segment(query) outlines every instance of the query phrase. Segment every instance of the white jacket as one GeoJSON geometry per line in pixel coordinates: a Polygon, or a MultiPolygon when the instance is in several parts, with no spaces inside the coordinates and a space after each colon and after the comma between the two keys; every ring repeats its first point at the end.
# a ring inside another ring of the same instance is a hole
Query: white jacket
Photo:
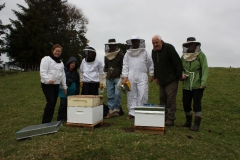
{"type": "Polygon", "coordinates": [[[104,74],[103,71],[103,67],[102,62],[97,59],[94,60],[96,61],[90,62],[86,62],[84,58],[80,66],[80,73],[82,76],[80,78],[80,82],[100,82],[100,75],[103,74],[104,74]]]}
{"type": "Polygon", "coordinates": [[[152,60],[149,53],[143,48],[139,48],[139,49],[128,49],[124,57],[123,62],[122,77],[127,77],[137,82],[141,81],[145,79],[144,76],[145,78],[146,73],[149,72],[149,75],[152,76],[154,75],[154,68],[152,60]],[[142,77],[143,75],[144,77],[142,77]]]}
{"type": "Polygon", "coordinates": [[[50,56],[46,56],[42,58],[40,66],[40,72],[41,82],[45,84],[49,84],[49,80],[54,80],[54,83],[52,84],[60,84],[62,88],[67,89],[65,73],[64,69],[64,65],[62,61],[61,63],[56,63],[50,56]]]}

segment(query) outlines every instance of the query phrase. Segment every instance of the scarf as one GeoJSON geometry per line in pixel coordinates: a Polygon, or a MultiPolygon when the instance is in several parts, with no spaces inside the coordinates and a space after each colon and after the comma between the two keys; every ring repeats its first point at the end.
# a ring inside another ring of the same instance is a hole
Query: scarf
{"type": "Polygon", "coordinates": [[[111,52],[106,52],[105,55],[108,60],[110,60],[114,59],[120,50],[119,48],[117,51],[111,52]]]}
{"type": "Polygon", "coordinates": [[[60,58],[59,57],[55,57],[52,53],[50,56],[56,63],[61,63],[60,58]]]}

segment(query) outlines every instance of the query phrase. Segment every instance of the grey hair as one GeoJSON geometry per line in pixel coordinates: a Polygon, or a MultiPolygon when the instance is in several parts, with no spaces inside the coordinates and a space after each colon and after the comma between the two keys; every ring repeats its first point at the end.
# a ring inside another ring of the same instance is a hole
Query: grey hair
{"type": "Polygon", "coordinates": [[[155,38],[155,37],[159,39],[159,40],[163,40],[162,39],[159,35],[156,35],[152,37],[155,38]]]}

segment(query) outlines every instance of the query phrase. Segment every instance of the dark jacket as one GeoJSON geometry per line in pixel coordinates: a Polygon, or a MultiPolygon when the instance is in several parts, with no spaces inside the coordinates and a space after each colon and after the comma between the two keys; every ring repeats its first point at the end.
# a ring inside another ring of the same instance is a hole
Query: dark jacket
{"type": "Polygon", "coordinates": [[[174,81],[180,79],[182,76],[182,63],[180,58],[174,47],[170,44],[163,42],[162,49],[157,51],[152,50],[152,57],[154,65],[154,78],[157,78],[159,82],[159,84],[164,86],[169,84],[174,81]]]}
{"type": "Polygon", "coordinates": [[[114,59],[110,60],[106,58],[106,55],[104,61],[105,65],[104,68],[104,72],[107,72],[107,74],[106,78],[111,80],[112,79],[120,78],[120,76],[122,72],[123,58],[124,56],[122,52],[120,51],[116,56],[114,59]]]}
{"type": "Polygon", "coordinates": [[[79,65],[79,64],[76,58],[74,57],[70,57],[66,64],[65,65],[65,69],[64,67],[66,78],[66,83],[68,87],[68,95],[78,95],[79,93],[79,72],[78,74],[77,69],[79,65]],[[69,67],[72,62],[76,62],[76,64],[74,70],[71,72],[70,73],[69,67]]]}

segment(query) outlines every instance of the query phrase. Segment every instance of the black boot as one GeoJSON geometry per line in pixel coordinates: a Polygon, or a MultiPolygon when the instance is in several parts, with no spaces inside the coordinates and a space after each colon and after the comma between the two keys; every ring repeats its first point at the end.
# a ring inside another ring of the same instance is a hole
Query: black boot
{"type": "Polygon", "coordinates": [[[192,115],[186,115],[186,122],[185,123],[180,125],[180,126],[185,127],[191,127],[192,121],[192,115]]]}
{"type": "Polygon", "coordinates": [[[190,130],[195,131],[199,131],[199,129],[201,121],[201,117],[195,116],[195,119],[193,127],[190,128],[190,130]]]}

